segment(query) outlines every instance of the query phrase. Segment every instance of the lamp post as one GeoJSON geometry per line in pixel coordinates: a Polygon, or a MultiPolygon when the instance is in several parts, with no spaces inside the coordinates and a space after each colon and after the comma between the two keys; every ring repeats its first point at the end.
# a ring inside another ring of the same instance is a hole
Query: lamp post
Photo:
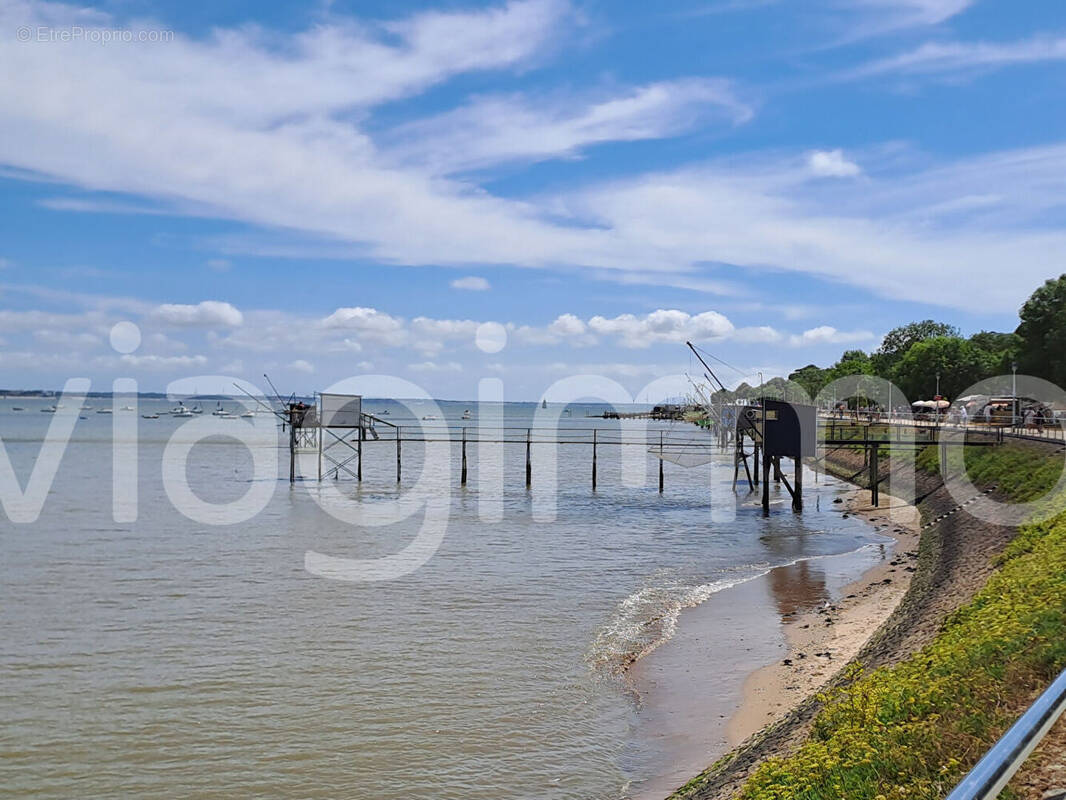
{"type": "Polygon", "coordinates": [[[1016,379],[1017,365],[1016,361],[1012,361],[1011,365],[1012,373],[1012,428],[1016,427],[1017,405],[1017,394],[1016,379]]]}
{"type": "Polygon", "coordinates": [[[940,405],[939,407],[940,397],[940,371],[937,369],[936,376],[936,392],[934,401],[936,405],[936,422],[939,426],[940,405]]]}

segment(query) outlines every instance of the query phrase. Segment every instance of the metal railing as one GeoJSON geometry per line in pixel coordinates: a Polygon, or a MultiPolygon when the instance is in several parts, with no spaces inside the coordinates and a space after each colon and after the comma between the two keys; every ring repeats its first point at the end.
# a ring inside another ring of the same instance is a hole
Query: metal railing
{"type": "Polygon", "coordinates": [[[991,800],[997,797],[1046,734],[1066,710],[1066,670],[1064,670],[1019,719],[988,752],[948,796],[947,800],[991,800]]]}

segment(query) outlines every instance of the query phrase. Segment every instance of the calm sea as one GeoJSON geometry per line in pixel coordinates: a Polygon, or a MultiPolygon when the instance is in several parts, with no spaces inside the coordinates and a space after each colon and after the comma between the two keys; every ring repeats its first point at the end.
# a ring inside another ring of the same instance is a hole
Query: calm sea
{"type": "MultiPolygon", "coordinates": [[[[194,522],[176,510],[163,486],[163,450],[188,421],[166,415],[173,402],[140,400],[137,416],[138,521],[118,524],[112,518],[112,416],[95,413],[110,400],[92,399],[78,422],[39,521],[16,525],[0,514],[0,692],[0,794],[49,798],[189,797],[414,798],[621,798],[656,768],[657,745],[641,740],[641,709],[618,666],[670,638],[681,610],[778,565],[854,551],[886,541],[859,522],[832,510],[839,483],[808,480],[807,511],[797,516],[780,504],[768,520],[747,500],[730,523],[711,521],[711,466],[665,464],[665,493],[657,491],[657,461],[649,455],[645,487],[622,486],[617,446],[598,448],[599,489],[591,491],[591,447],[565,444],[559,451],[557,519],[537,522],[524,483],[525,445],[504,446],[503,519],[486,523],[479,518],[477,448],[470,448],[470,485],[458,489],[458,449],[453,447],[451,468],[428,477],[439,492],[451,491],[449,524],[438,552],[414,573],[386,582],[344,582],[315,576],[304,568],[307,550],[361,558],[397,552],[414,538],[420,516],[375,529],[348,525],[319,508],[316,479],[289,485],[284,455],[266,509],[247,522],[220,527],[194,522]],[[161,419],[140,419],[154,409],[161,419]]],[[[193,446],[185,475],[196,496],[215,504],[231,500],[251,489],[251,451],[230,439],[215,438],[193,446]]],[[[404,444],[404,481],[396,486],[394,444],[368,441],[364,455],[364,483],[328,481],[351,504],[388,501],[419,479],[421,447],[404,444]]],[[[0,400],[0,438],[24,486],[53,415],[40,413],[44,400],[0,400]]],[[[599,428],[607,441],[628,423],[584,417],[597,407],[575,405],[563,428],[599,428]]],[[[418,422],[430,406],[367,401],[366,407],[395,422],[418,422]]],[[[491,412],[518,429],[531,423],[534,405],[510,404],[491,412]]],[[[703,664],[708,681],[736,680],[724,651],[721,664],[703,664]]],[[[698,429],[681,423],[650,423],[668,436],[700,437],[698,429]]],[[[478,420],[473,403],[442,403],[442,417],[457,425],[467,407],[478,420]]],[[[534,445],[534,482],[541,457],[534,445]]]]}

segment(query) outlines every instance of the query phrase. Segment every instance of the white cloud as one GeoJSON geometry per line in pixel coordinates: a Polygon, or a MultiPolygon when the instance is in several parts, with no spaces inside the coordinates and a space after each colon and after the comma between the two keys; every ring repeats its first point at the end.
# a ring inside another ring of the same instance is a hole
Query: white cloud
{"type": "Polygon", "coordinates": [[[822,177],[851,177],[859,175],[862,171],[858,164],[846,159],[841,148],[827,151],[813,151],[808,154],[808,167],[815,176],[822,177]]]}
{"type": "Polygon", "coordinates": [[[906,27],[936,25],[963,12],[975,2],[975,0],[850,0],[854,8],[883,12],[892,23],[892,27],[906,27]]]}
{"type": "MultiPolygon", "coordinates": [[[[300,234],[304,240],[389,264],[506,265],[575,270],[642,283],[728,289],[708,264],[788,270],[850,283],[886,296],[984,311],[1014,311],[1032,286],[1059,269],[1066,233],[1030,208],[1057,203],[1063,192],[1049,189],[1054,169],[1036,175],[1019,165],[1029,151],[993,155],[956,166],[971,181],[966,195],[1024,198],[1020,205],[994,204],[980,220],[968,215],[918,220],[914,210],[960,199],[943,169],[895,178],[870,176],[863,182],[813,180],[802,154],[740,157],[562,190],[555,196],[499,197],[474,182],[443,175],[424,163],[397,161],[360,126],[378,103],[411,96],[466,71],[521,68],[557,44],[571,12],[563,1],[527,0],[478,11],[422,14],[385,27],[332,22],[277,43],[253,29],[220,30],[201,40],[180,36],[163,47],[157,45],[28,47],[0,36],[0,162],[22,175],[44,176],[86,188],[160,199],[207,215],[300,234]],[[1006,290],[993,281],[973,281],[967,293],[954,290],[967,275],[996,275],[1005,262],[1019,265],[1006,290]],[[998,156],[1016,163],[985,179],[973,168],[998,156]],[[1042,182],[1041,193],[1030,196],[1021,190],[1042,182]]],[[[688,96],[675,81],[581,104],[565,97],[547,108],[547,120],[566,134],[558,139],[571,155],[599,136],[645,135],[655,120],[647,108],[673,108],[674,96],[688,96]]],[[[0,9],[0,27],[80,24],[113,27],[126,22],[71,6],[11,0],[0,9]]],[[[964,1],[853,3],[930,25],[959,12],[964,1]]],[[[1050,167],[1064,159],[1036,154],[1050,167]]],[[[677,105],[683,122],[691,101],[677,105]]],[[[293,334],[272,328],[277,341],[293,334]]]]}
{"type": "Polygon", "coordinates": [[[404,327],[403,320],[369,307],[346,307],[340,308],[321,321],[324,327],[356,331],[373,334],[377,336],[392,337],[402,332],[404,327]]]}
{"type": "Polygon", "coordinates": [[[910,51],[895,56],[872,62],[849,73],[849,77],[863,77],[888,73],[913,74],[954,73],[1041,62],[1066,60],[1066,38],[1040,36],[1029,39],[1009,42],[930,42],[910,51]]]}
{"type": "Polygon", "coordinates": [[[576,156],[582,149],[604,142],[655,139],[677,135],[697,125],[716,119],[730,125],[747,121],[754,115],[751,107],[738,99],[728,81],[709,79],[684,79],[650,84],[589,103],[571,99],[534,99],[518,95],[481,97],[469,105],[403,126],[389,135],[395,142],[389,155],[400,162],[428,165],[437,173],[444,174],[513,161],[535,161],[576,156]]]}
{"type": "Polygon", "coordinates": [[[769,326],[754,326],[748,327],[738,328],[731,337],[733,341],[752,344],[759,344],[774,343],[779,341],[783,338],[781,333],[769,326]]]}
{"type": "Polygon", "coordinates": [[[912,29],[936,26],[960,14],[972,6],[975,0],[843,0],[836,5],[859,14],[858,18],[850,23],[850,32],[844,41],[852,41],[912,29]]]}
{"type": "Polygon", "coordinates": [[[438,363],[430,361],[409,364],[408,368],[413,371],[420,372],[451,372],[455,373],[462,372],[463,368],[461,364],[453,361],[444,363],[438,363]]]}
{"type": "Polygon", "coordinates": [[[793,346],[801,346],[831,344],[845,344],[869,341],[876,338],[872,332],[863,330],[849,331],[840,331],[831,326],[824,325],[815,328],[809,329],[798,335],[792,335],[789,339],[789,343],[793,346]]]}
{"type": "Polygon", "coordinates": [[[227,328],[240,326],[243,321],[243,314],[229,302],[213,301],[203,301],[196,305],[180,304],[164,304],[157,307],[149,316],[150,320],[177,327],[227,328]]]}
{"type": "Polygon", "coordinates": [[[221,258],[213,258],[206,262],[207,266],[211,269],[218,272],[227,272],[232,268],[232,263],[229,259],[221,258]]]}
{"type": "Polygon", "coordinates": [[[717,312],[709,311],[694,316],[679,310],[665,310],[661,309],[640,317],[630,314],[624,314],[611,318],[595,316],[588,321],[588,328],[597,334],[616,337],[623,346],[633,348],[645,348],[655,343],[666,342],[680,343],[690,339],[703,340],[724,338],[734,331],[733,325],[727,318],[717,312]]]}
{"type": "Polygon", "coordinates": [[[315,371],[314,366],[306,360],[302,359],[297,359],[287,364],[287,368],[291,370],[307,374],[311,374],[315,371]]]}
{"type": "Polygon", "coordinates": [[[202,367],[207,364],[207,358],[201,355],[189,356],[171,356],[127,354],[120,357],[120,361],[129,366],[151,370],[167,370],[202,367]]]}
{"type": "Polygon", "coordinates": [[[482,277],[474,276],[467,276],[451,281],[450,286],[455,289],[473,291],[485,291],[490,290],[491,286],[488,280],[482,277]]]}

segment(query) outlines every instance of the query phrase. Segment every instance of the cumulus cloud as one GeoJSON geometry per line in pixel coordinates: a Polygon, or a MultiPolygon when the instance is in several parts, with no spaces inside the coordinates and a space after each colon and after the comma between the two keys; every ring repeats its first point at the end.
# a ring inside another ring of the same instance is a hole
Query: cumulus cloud
{"type": "Polygon", "coordinates": [[[314,366],[306,360],[302,359],[297,359],[287,364],[287,368],[291,370],[307,374],[310,374],[314,372],[314,366]]]}
{"type": "Polygon", "coordinates": [[[665,310],[661,309],[643,316],[625,314],[610,318],[595,316],[588,321],[589,329],[598,334],[617,338],[623,346],[633,348],[645,348],[655,343],[666,342],[683,342],[690,339],[701,340],[719,339],[730,335],[735,328],[725,316],[713,311],[704,312],[694,316],[679,310],[665,310]]]}
{"type": "Polygon", "coordinates": [[[483,277],[475,276],[467,276],[451,281],[450,286],[455,289],[473,291],[488,291],[491,287],[489,281],[483,277]]]}
{"type": "Polygon", "coordinates": [[[862,170],[856,163],[846,159],[841,148],[827,151],[813,151],[808,155],[807,164],[813,175],[820,177],[851,177],[861,174],[862,170]]]}
{"type": "Polygon", "coordinates": [[[430,361],[408,364],[409,369],[416,372],[425,372],[429,373],[436,372],[450,372],[455,373],[462,372],[463,369],[460,363],[453,361],[442,363],[438,363],[430,361]]]}
{"type": "Polygon", "coordinates": [[[322,325],[327,328],[351,330],[379,335],[390,336],[402,332],[404,327],[403,320],[369,307],[346,307],[336,309],[333,313],[322,320],[322,325]]]}
{"type": "Polygon", "coordinates": [[[845,344],[869,341],[877,337],[871,332],[863,330],[847,331],[841,331],[831,326],[823,325],[805,331],[800,334],[791,336],[789,340],[791,345],[796,346],[831,344],[845,344]]]}
{"type": "Polygon", "coordinates": [[[228,302],[214,301],[204,301],[194,305],[184,304],[163,304],[154,309],[148,317],[152,320],[167,325],[178,327],[220,328],[240,327],[244,320],[242,312],[228,302]]]}

